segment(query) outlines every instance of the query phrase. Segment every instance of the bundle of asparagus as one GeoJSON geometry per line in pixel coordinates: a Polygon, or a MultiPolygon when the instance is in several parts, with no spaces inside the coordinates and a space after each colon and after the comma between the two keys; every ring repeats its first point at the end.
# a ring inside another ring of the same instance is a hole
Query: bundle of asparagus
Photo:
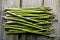
{"type": "Polygon", "coordinates": [[[48,7],[41,7],[39,8],[9,8],[4,10],[4,14],[5,12],[6,16],[4,16],[7,21],[3,24],[3,26],[5,29],[9,29],[7,33],[9,34],[22,33],[29,33],[27,32],[32,33],[39,34],[45,36],[52,37],[50,36],[51,32],[51,31],[55,30],[49,26],[51,26],[53,22],[51,22],[54,18],[55,20],[55,16],[54,13],[50,12],[51,9],[48,7]]]}

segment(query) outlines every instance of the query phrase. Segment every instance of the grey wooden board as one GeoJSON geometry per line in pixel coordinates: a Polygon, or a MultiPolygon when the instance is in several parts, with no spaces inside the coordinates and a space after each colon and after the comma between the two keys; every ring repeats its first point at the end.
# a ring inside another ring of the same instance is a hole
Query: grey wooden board
{"type": "Polygon", "coordinates": [[[13,40],[13,35],[6,35],[6,40],[13,40]]]}

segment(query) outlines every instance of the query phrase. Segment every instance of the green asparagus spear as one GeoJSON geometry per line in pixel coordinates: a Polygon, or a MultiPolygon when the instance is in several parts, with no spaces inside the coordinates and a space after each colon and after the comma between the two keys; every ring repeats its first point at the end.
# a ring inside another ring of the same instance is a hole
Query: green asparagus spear
{"type": "Polygon", "coordinates": [[[23,24],[20,20],[20,22],[16,22],[23,25],[26,25],[30,27],[41,29],[40,26],[40,25],[33,24],[27,23],[27,24],[23,22],[23,24]]]}
{"type": "Polygon", "coordinates": [[[34,17],[42,19],[45,18],[53,18],[54,16],[54,15],[42,14],[35,14],[23,13],[15,13],[16,15],[20,15],[26,17],[30,17],[28,18],[33,17],[34,19],[34,17]]]}
{"type": "Polygon", "coordinates": [[[25,31],[17,30],[10,30],[6,33],[8,34],[12,34],[23,33],[27,33],[25,31]]]}
{"type": "MultiPolygon", "coordinates": [[[[48,17],[50,16],[44,16],[42,17],[43,16],[39,17],[34,16],[36,17],[30,16],[31,17],[27,16],[26,16],[23,18],[28,18],[36,20],[46,20],[51,21],[54,17],[55,16],[51,17],[53,16],[48,17]],[[50,18],[51,20],[49,20],[50,18]]],[[[20,19],[20,17],[18,17],[11,15],[7,14],[10,15],[6,17],[12,17],[20,19]]]]}
{"type": "Polygon", "coordinates": [[[10,10],[8,11],[14,10],[15,11],[26,10],[31,10],[42,11],[48,11],[52,10],[48,7],[40,7],[36,8],[8,8],[3,10],[5,11],[10,10]]]}
{"type": "Polygon", "coordinates": [[[40,34],[41,36],[41,34],[45,36],[50,35],[50,32],[40,32],[36,30],[33,30],[29,28],[17,28],[11,27],[11,29],[15,29],[20,30],[27,32],[35,33],[36,34],[40,34]]]}
{"type": "MultiPolygon", "coordinates": [[[[20,11],[10,11],[8,12],[15,13],[24,13],[35,14],[46,14],[53,15],[55,13],[48,11],[39,11],[27,10],[24,10],[20,11]]],[[[7,11],[6,10],[6,12],[7,12],[7,11]]]]}
{"type": "MultiPolygon", "coordinates": [[[[12,25],[5,24],[4,26],[3,24],[4,28],[16,27],[20,28],[21,27],[29,27],[29,28],[31,27],[21,24],[23,25],[14,25],[10,24],[12,25]]],[[[43,30],[51,31],[54,30],[54,29],[47,26],[46,27],[42,26],[37,27],[38,29],[43,30]]],[[[33,29],[34,29],[34,28],[33,27],[33,29]]]]}
{"type": "MultiPolygon", "coordinates": [[[[12,20],[12,21],[14,20],[14,21],[18,21],[18,22],[20,21],[20,22],[26,22],[26,23],[34,24],[27,21],[25,20],[20,18],[17,18],[17,17],[7,17],[6,19],[8,20],[12,20]]],[[[48,24],[51,22],[45,20],[36,20],[37,22],[36,23],[38,23],[38,24],[42,24],[42,23],[45,24],[45,23],[48,23],[48,24]]],[[[35,23],[35,22],[34,22],[35,23]]]]}
{"type": "Polygon", "coordinates": [[[23,29],[24,32],[24,28],[26,30],[27,28],[27,31],[34,31],[39,32],[43,30],[36,30],[32,28],[24,27],[19,27],[21,28],[15,27],[10,27],[8,28],[13,28],[18,30],[23,29]]]}
{"type": "Polygon", "coordinates": [[[12,13],[8,13],[10,14],[18,17],[27,21],[33,22],[37,22],[37,20],[35,20],[28,18],[22,17],[21,15],[17,15],[12,13]]]}

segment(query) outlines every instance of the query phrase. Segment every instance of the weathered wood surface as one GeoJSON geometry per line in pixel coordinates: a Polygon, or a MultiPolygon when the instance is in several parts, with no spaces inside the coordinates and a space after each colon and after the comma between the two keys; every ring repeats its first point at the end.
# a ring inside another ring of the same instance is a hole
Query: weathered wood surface
{"type": "Polygon", "coordinates": [[[42,6],[42,0],[23,0],[22,3],[22,7],[38,7],[42,6]]]}
{"type": "MultiPolygon", "coordinates": [[[[54,40],[60,40],[60,29],[59,28],[60,28],[60,25],[59,24],[60,24],[60,13],[59,13],[60,11],[59,11],[59,7],[60,7],[59,2],[60,0],[44,0],[44,5],[45,7],[51,7],[53,9],[52,11],[55,13],[57,19],[58,18],[58,22],[54,23],[53,26],[54,28],[56,28],[56,31],[53,34],[55,34],[56,35],[56,38],[54,40]]],[[[0,0],[0,5],[1,5],[1,1],[3,1],[3,3],[2,3],[2,7],[4,10],[5,8],[17,8],[20,7],[20,3],[19,2],[20,2],[20,0],[0,0]]],[[[53,39],[47,38],[47,37],[39,36],[39,35],[33,35],[33,34],[20,34],[20,40],[53,40],[53,39]],[[26,37],[28,37],[26,38],[26,37]]],[[[43,1],[42,0],[22,0],[22,7],[41,7],[42,6],[42,3],[43,1]]],[[[17,37],[17,35],[6,35],[6,40],[16,40],[14,38],[17,37]]],[[[3,34],[3,36],[2,36],[2,33],[1,30],[0,30],[0,39],[3,40],[5,39],[5,33],[3,34]],[[3,37],[3,39],[2,38],[3,37]]],[[[3,23],[1,21],[2,21],[2,18],[1,17],[3,15],[0,13],[0,18],[1,18],[0,20],[0,29],[1,29],[2,26],[1,24],[3,23]]],[[[1,6],[0,6],[1,9],[1,6]]],[[[18,39],[16,38],[18,40],[18,39]]],[[[4,31],[5,32],[5,31],[4,31]]]]}

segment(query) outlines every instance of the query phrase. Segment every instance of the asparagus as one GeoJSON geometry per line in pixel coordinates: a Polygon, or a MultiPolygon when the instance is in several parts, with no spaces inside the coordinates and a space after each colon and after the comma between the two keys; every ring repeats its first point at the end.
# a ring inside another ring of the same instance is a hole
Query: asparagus
{"type": "MultiPolygon", "coordinates": [[[[8,17],[4,19],[11,20],[14,21],[12,20],[17,21],[20,22],[18,21],[23,22],[33,24],[33,22],[31,23],[23,19],[22,19],[15,17],[8,17]]],[[[46,24],[46,23],[50,24],[51,22],[44,20],[36,20],[37,22],[35,23],[42,24],[46,24]]]]}
{"type": "MultiPolygon", "coordinates": [[[[34,16],[36,17],[30,16],[31,17],[27,16],[24,16],[24,18],[28,18],[36,20],[49,20],[47,21],[51,20],[50,21],[55,17],[50,16],[52,17],[47,16],[39,17],[34,16]]],[[[21,18],[11,15],[7,16],[8,17],[14,17],[19,19],[21,18]]]]}
{"type": "Polygon", "coordinates": [[[26,16],[38,17],[42,17],[41,16],[43,17],[48,16],[52,16],[54,15],[42,14],[35,14],[23,13],[16,13],[17,15],[26,16]]]}
{"type": "Polygon", "coordinates": [[[45,20],[46,19],[50,20],[54,19],[53,14],[52,12],[48,12],[50,11],[46,8],[47,9],[42,8],[38,9],[39,8],[29,8],[31,9],[27,8],[26,9],[24,8],[15,8],[17,9],[13,8],[14,9],[7,9],[4,11],[8,13],[5,13],[13,16],[12,17],[8,17],[7,20],[7,21],[11,20],[9,21],[16,21],[17,24],[18,22],[18,24],[16,25],[10,24],[12,25],[6,25],[10,23],[7,23],[3,26],[6,26],[3,28],[11,28],[8,33],[12,33],[16,31],[14,30],[17,30],[17,33],[22,32],[26,33],[27,32],[39,34],[43,34],[42,35],[51,37],[50,34],[50,30],[51,32],[52,28],[45,26],[47,27],[46,29],[44,25],[44,27],[42,26],[38,26],[41,24],[48,24],[48,22],[51,26],[51,22],[45,20]],[[40,19],[38,18],[43,19],[42,21],[40,20],[35,20],[33,19],[38,19],[36,18],[40,19]],[[47,32],[42,32],[45,30],[47,32]],[[34,28],[37,28],[36,31],[34,28]],[[33,28],[29,28],[32,27],[33,27],[33,28]],[[35,21],[35,25],[34,23],[35,21]],[[9,11],[10,11],[10,12],[9,13],[9,11]],[[22,13],[24,14],[21,14],[22,13]],[[19,24],[21,24],[19,25],[18,25],[19,24]],[[23,27],[23,25],[24,25],[24,26],[23,27]],[[11,31],[11,29],[12,29],[12,30],[11,31]],[[38,29],[40,30],[37,30],[38,29]],[[44,33],[45,33],[45,34],[44,35],[44,33]]]}
{"type": "MultiPolygon", "coordinates": [[[[4,27],[5,28],[17,27],[18,28],[22,27],[26,27],[31,28],[25,25],[11,25],[5,24],[4,27]]],[[[51,31],[55,29],[52,28],[40,26],[39,29],[42,31],[51,31]]],[[[34,29],[34,28],[33,27],[33,29],[34,29]]]]}
{"type": "Polygon", "coordinates": [[[43,18],[50,18],[54,17],[54,15],[42,14],[35,14],[23,13],[15,13],[16,15],[20,15],[26,17],[34,17],[42,19],[43,18]]]}
{"type": "MultiPolygon", "coordinates": [[[[14,29],[17,30],[15,29],[19,30],[23,30],[22,31],[34,33],[38,34],[42,35],[41,34],[45,36],[51,37],[53,36],[48,35],[51,33],[47,32],[40,32],[36,30],[30,30],[30,28],[19,28],[9,27],[14,30],[14,29]]],[[[8,33],[10,33],[9,31],[8,33]]]]}
{"type": "Polygon", "coordinates": [[[42,11],[48,11],[52,10],[48,7],[40,7],[36,8],[8,8],[3,10],[5,11],[10,10],[8,11],[14,10],[15,11],[26,10],[31,10],[42,11]]]}
{"type": "Polygon", "coordinates": [[[24,27],[19,27],[21,28],[15,27],[10,27],[8,28],[19,30],[24,29],[21,31],[24,31],[25,30],[27,31],[25,32],[32,31],[33,32],[34,31],[39,32],[43,30],[36,30],[32,28],[24,27]],[[26,29],[27,29],[27,30],[26,30],[26,29]]]}
{"type": "MultiPolygon", "coordinates": [[[[16,22],[23,25],[28,25],[27,26],[39,29],[41,29],[40,26],[41,25],[33,24],[34,23],[31,24],[27,22],[28,23],[26,24],[26,22],[22,21],[23,22],[19,21],[21,22],[16,22]]],[[[43,27],[43,26],[42,25],[42,27],[43,27]]]]}
{"type": "Polygon", "coordinates": [[[38,34],[42,35],[47,36],[51,33],[49,32],[40,32],[36,30],[32,30],[27,28],[17,28],[11,27],[11,29],[15,29],[20,30],[27,32],[38,34]]]}
{"type": "MultiPolygon", "coordinates": [[[[24,10],[20,11],[11,11],[9,12],[16,13],[23,13],[34,14],[46,14],[53,15],[53,12],[45,11],[39,11],[27,10],[24,10]]],[[[7,11],[6,10],[6,12],[7,12],[7,11]]]]}
{"type": "MultiPolygon", "coordinates": [[[[14,30],[8,30],[10,31],[6,33],[9,34],[19,33],[28,33],[26,31],[14,30]],[[18,32],[17,33],[17,31],[18,31],[18,32]]],[[[53,35],[43,35],[46,36],[53,38],[56,36],[53,35]]]]}
{"type": "Polygon", "coordinates": [[[17,15],[14,13],[8,13],[14,16],[17,16],[19,18],[26,20],[26,21],[35,22],[37,23],[37,20],[35,20],[28,18],[22,17],[21,15],[17,15]]]}
{"type": "MultiPolygon", "coordinates": [[[[4,29],[5,28],[13,28],[11,27],[18,28],[27,28],[31,30],[31,29],[35,30],[37,29],[26,27],[28,26],[23,26],[19,25],[21,26],[17,25],[5,25],[4,29]]],[[[41,30],[36,30],[39,31],[48,31],[44,29],[39,29],[41,30]]]]}
{"type": "MultiPolygon", "coordinates": [[[[44,20],[51,21],[55,21],[54,15],[51,15],[51,17],[49,19],[47,15],[43,14],[40,16],[46,15],[43,17],[38,17],[34,16],[36,17],[30,16],[32,17],[26,16],[24,16],[24,17],[36,20],[44,20]],[[46,16],[46,17],[45,18],[45,16],[46,16]],[[53,16],[53,17],[52,18],[52,16],[53,16]],[[53,18],[54,18],[54,19],[53,20],[53,18]]],[[[19,19],[19,18],[12,15],[6,14],[6,17],[14,17],[19,19]]],[[[4,17],[5,17],[5,16],[4,15],[4,17]]]]}
{"type": "MultiPolygon", "coordinates": [[[[48,26],[44,27],[45,26],[39,26],[35,25],[37,26],[27,24],[21,23],[18,24],[23,25],[28,27],[32,27],[37,29],[41,29],[46,28],[52,30],[54,29],[48,28],[48,26]]],[[[8,24],[8,26],[9,26],[9,25],[8,24]]],[[[6,27],[6,26],[5,25],[5,27],[6,27]]],[[[16,27],[16,26],[15,25],[15,27],[16,27]]]]}
{"type": "Polygon", "coordinates": [[[9,34],[20,33],[27,33],[25,31],[17,30],[10,30],[6,33],[9,34]]]}

